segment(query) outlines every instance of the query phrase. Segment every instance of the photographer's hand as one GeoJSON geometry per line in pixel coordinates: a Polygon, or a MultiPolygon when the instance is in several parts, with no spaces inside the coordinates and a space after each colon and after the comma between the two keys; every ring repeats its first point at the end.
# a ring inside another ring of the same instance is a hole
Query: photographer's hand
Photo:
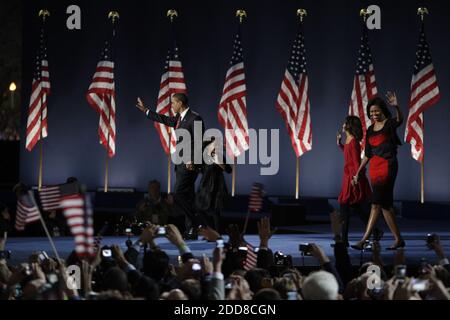
{"type": "Polygon", "coordinates": [[[119,267],[123,268],[129,264],[129,263],[126,259],[123,252],[119,246],[117,245],[112,245],[111,249],[112,249],[113,256],[117,262],[119,266],[119,267]]]}
{"type": "Polygon", "coordinates": [[[82,271],[83,289],[85,297],[85,299],[88,293],[92,292],[92,276],[94,269],[94,267],[85,260],[82,260],[82,265],[81,267],[82,271]]]}
{"type": "Polygon", "coordinates": [[[166,226],[166,236],[169,241],[173,244],[179,248],[185,245],[185,243],[182,236],[180,232],[176,226],[172,224],[170,224],[166,226]]]}
{"type": "Polygon", "coordinates": [[[212,241],[216,241],[219,237],[220,239],[220,234],[215,230],[208,226],[203,226],[198,230],[198,234],[204,237],[204,239],[210,242],[212,241]]]}
{"type": "Polygon", "coordinates": [[[213,264],[210,260],[206,255],[207,254],[203,254],[201,261],[202,270],[204,270],[204,274],[212,274],[214,270],[213,265],[213,264]]]}
{"type": "Polygon", "coordinates": [[[323,250],[320,246],[314,243],[310,243],[311,251],[312,255],[319,260],[320,264],[323,265],[326,263],[330,262],[330,260],[323,250]]]}
{"type": "Polygon", "coordinates": [[[444,250],[442,245],[440,239],[439,235],[436,234],[433,239],[433,240],[428,246],[433,250],[434,250],[439,260],[442,260],[446,258],[444,250]]]}
{"type": "Polygon", "coordinates": [[[216,247],[213,251],[213,264],[214,272],[221,273],[222,273],[222,264],[225,258],[225,252],[224,254],[223,248],[218,248],[216,247]]]}
{"type": "Polygon", "coordinates": [[[143,245],[148,244],[152,244],[155,237],[157,233],[158,226],[156,225],[150,224],[149,227],[145,228],[142,232],[140,236],[139,240],[143,245]]]}

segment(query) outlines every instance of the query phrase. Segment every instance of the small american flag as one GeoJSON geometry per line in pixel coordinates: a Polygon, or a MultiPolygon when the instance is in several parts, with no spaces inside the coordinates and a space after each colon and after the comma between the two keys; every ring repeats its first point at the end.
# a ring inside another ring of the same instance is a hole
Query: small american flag
{"type": "Polygon", "coordinates": [[[224,128],[225,132],[227,152],[231,157],[237,157],[243,152],[249,149],[249,140],[247,116],[245,74],[244,67],[242,41],[241,30],[239,25],[239,29],[235,37],[233,47],[233,54],[230,62],[230,66],[227,72],[223,91],[218,110],[218,119],[220,123],[224,128]]]}
{"type": "Polygon", "coordinates": [[[43,210],[46,211],[50,211],[58,209],[60,204],[60,190],[59,186],[43,186],[39,192],[40,197],[43,210]]]}
{"type": "Polygon", "coordinates": [[[306,51],[301,24],[293,45],[288,63],[277,99],[276,108],[281,115],[284,121],[290,137],[292,145],[297,157],[299,157],[312,148],[312,134],[309,99],[308,94],[308,89],[309,83],[306,68],[306,51]]]}
{"type": "Polygon", "coordinates": [[[41,201],[42,207],[44,211],[49,211],[56,210],[60,208],[60,203],[62,195],[70,195],[75,194],[79,192],[79,188],[78,183],[74,182],[59,185],[49,186],[44,186],[39,190],[39,194],[41,201]]]}
{"type": "Polygon", "coordinates": [[[39,48],[36,57],[32,83],[31,94],[28,111],[26,134],[26,150],[31,151],[39,140],[48,136],[47,127],[47,97],[50,93],[50,81],[45,34],[43,26],[41,27],[39,48]]]}
{"type": "Polygon", "coordinates": [[[363,34],[361,38],[361,43],[358,52],[358,58],[354,80],[353,87],[349,109],[349,115],[356,116],[360,118],[362,125],[364,134],[371,124],[371,122],[366,113],[366,108],[368,101],[377,95],[377,89],[373,61],[368,38],[367,28],[365,24],[363,24],[363,34]]]}
{"type": "Polygon", "coordinates": [[[30,195],[28,194],[23,194],[19,196],[17,203],[16,216],[15,228],[19,231],[23,231],[25,229],[25,225],[31,223],[38,221],[40,219],[40,215],[39,210],[32,199],[30,195]]]}
{"type": "Polygon", "coordinates": [[[249,212],[259,212],[262,208],[263,205],[264,187],[262,184],[258,183],[254,183],[252,187],[252,188],[249,199],[249,204],[248,208],[249,212]]]}
{"type": "Polygon", "coordinates": [[[98,131],[100,140],[100,144],[104,146],[107,150],[109,158],[115,156],[116,126],[115,122],[116,118],[115,89],[114,74],[114,64],[110,47],[110,42],[106,41],[100,60],[97,65],[95,74],[94,75],[86,97],[90,106],[96,110],[100,117],[98,131]]]}
{"type": "Polygon", "coordinates": [[[75,250],[78,257],[88,257],[93,256],[95,252],[94,247],[94,235],[92,209],[89,197],[79,194],[74,195],[63,196],[61,202],[61,207],[67,220],[67,224],[70,228],[71,232],[75,239],[75,250]]]}
{"type": "MultiPolygon", "coordinates": [[[[187,93],[187,92],[181,60],[180,61],[178,46],[174,40],[173,47],[169,48],[165,63],[164,71],[161,78],[157,104],[156,112],[168,116],[175,116],[171,108],[171,98],[173,94],[178,93],[187,93]]],[[[167,155],[176,151],[176,139],[175,130],[169,128],[161,123],[155,122],[154,125],[159,135],[162,146],[167,155]]]]}
{"type": "Polygon", "coordinates": [[[416,61],[411,83],[411,92],[409,106],[409,112],[405,134],[405,141],[411,144],[411,149],[412,157],[419,162],[423,162],[424,148],[424,133],[423,112],[440,100],[440,95],[429,46],[427,42],[424,30],[424,25],[422,22],[419,41],[416,54],[416,61]]]}
{"type": "Polygon", "coordinates": [[[255,252],[254,253],[254,248],[251,244],[247,243],[246,245],[247,249],[247,253],[243,265],[244,270],[248,271],[256,267],[257,265],[257,256],[255,252]]]}

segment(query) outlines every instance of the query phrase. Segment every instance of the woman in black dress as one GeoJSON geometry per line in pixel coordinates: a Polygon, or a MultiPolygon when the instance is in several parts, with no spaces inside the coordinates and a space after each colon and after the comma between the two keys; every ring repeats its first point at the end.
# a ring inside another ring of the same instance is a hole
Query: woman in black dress
{"type": "Polygon", "coordinates": [[[387,224],[394,236],[395,240],[394,244],[386,250],[395,250],[406,245],[397,226],[393,204],[393,192],[398,169],[397,154],[397,148],[401,143],[397,135],[396,130],[403,122],[403,116],[397,103],[397,99],[395,93],[388,92],[386,96],[388,104],[392,107],[396,109],[396,117],[393,118],[384,100],[378,97],[371,100],[367,106],[367,115],[373,122],[366,132],[365,152],[365,156],[356,174],[353,178],[353,183],[357,183],[359,179],[360,174],[368,163],[370,163],[369,174],[373,191],[371,212],[364,236],[358,243],[351,247],[359,250],[363,249],[364,243],[370,236],[372,230],[381,212],[387,224]]]}

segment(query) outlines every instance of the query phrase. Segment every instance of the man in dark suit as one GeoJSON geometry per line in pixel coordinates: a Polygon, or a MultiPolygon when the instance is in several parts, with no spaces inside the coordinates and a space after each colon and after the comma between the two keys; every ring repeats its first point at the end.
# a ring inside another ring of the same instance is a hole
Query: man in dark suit
{"type": "MultiPolygon", "coordinates": [[[[136,107],[140,110],[145,113],[148,118],[152,120],[174,128],[178,131],[180,129],[184,129],[188,131],[191,137],[190,152],[191,155],[189,160],[185,160],[180,164],[175,164],[176,180],[174,195],[175,205],[185,214],[186,228],[185,239],[197,239],[197,229],[200,224],[204,224],[204,218],[197,213],[194,206],[195,192],[195,184],[198,174],[198,166],[194,164],[194,124],[200,122],[202,131],[201,138],[203,138],[204,126],[201,116],[197,113],[191,110],[188,106],[188,99],[186,95],[182,93],[175,93],[171,99],[171,105],[172,109],[177,116],[171,117],[159,114],[146,107],[139,97],[136,107]]],[[[182,139],[177,133],[177,147],[181,145],[182,139]]],[[[183,156],[182,152],[178,152],[179,156],[183,156]]]]}

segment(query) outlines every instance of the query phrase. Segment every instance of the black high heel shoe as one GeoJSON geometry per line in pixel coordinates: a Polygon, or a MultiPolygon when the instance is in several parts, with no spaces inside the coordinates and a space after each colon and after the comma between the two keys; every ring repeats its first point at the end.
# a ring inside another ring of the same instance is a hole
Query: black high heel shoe
{"type": "Polygon", "coordinates": [[[400,248],[404,248],[406,244],[404,240],[401,240],[398,244],[390,247],[387,247],[386,250],[391,251],[392,251],[396,250],[400,248]]]}
{"type": "Polygon", "coordinates": [[[366,242],[358,242],[360,243],[356,244],[350,246],[351,248],[359,251],[363,251],[364,250],[366,246],[366,242]]]}

